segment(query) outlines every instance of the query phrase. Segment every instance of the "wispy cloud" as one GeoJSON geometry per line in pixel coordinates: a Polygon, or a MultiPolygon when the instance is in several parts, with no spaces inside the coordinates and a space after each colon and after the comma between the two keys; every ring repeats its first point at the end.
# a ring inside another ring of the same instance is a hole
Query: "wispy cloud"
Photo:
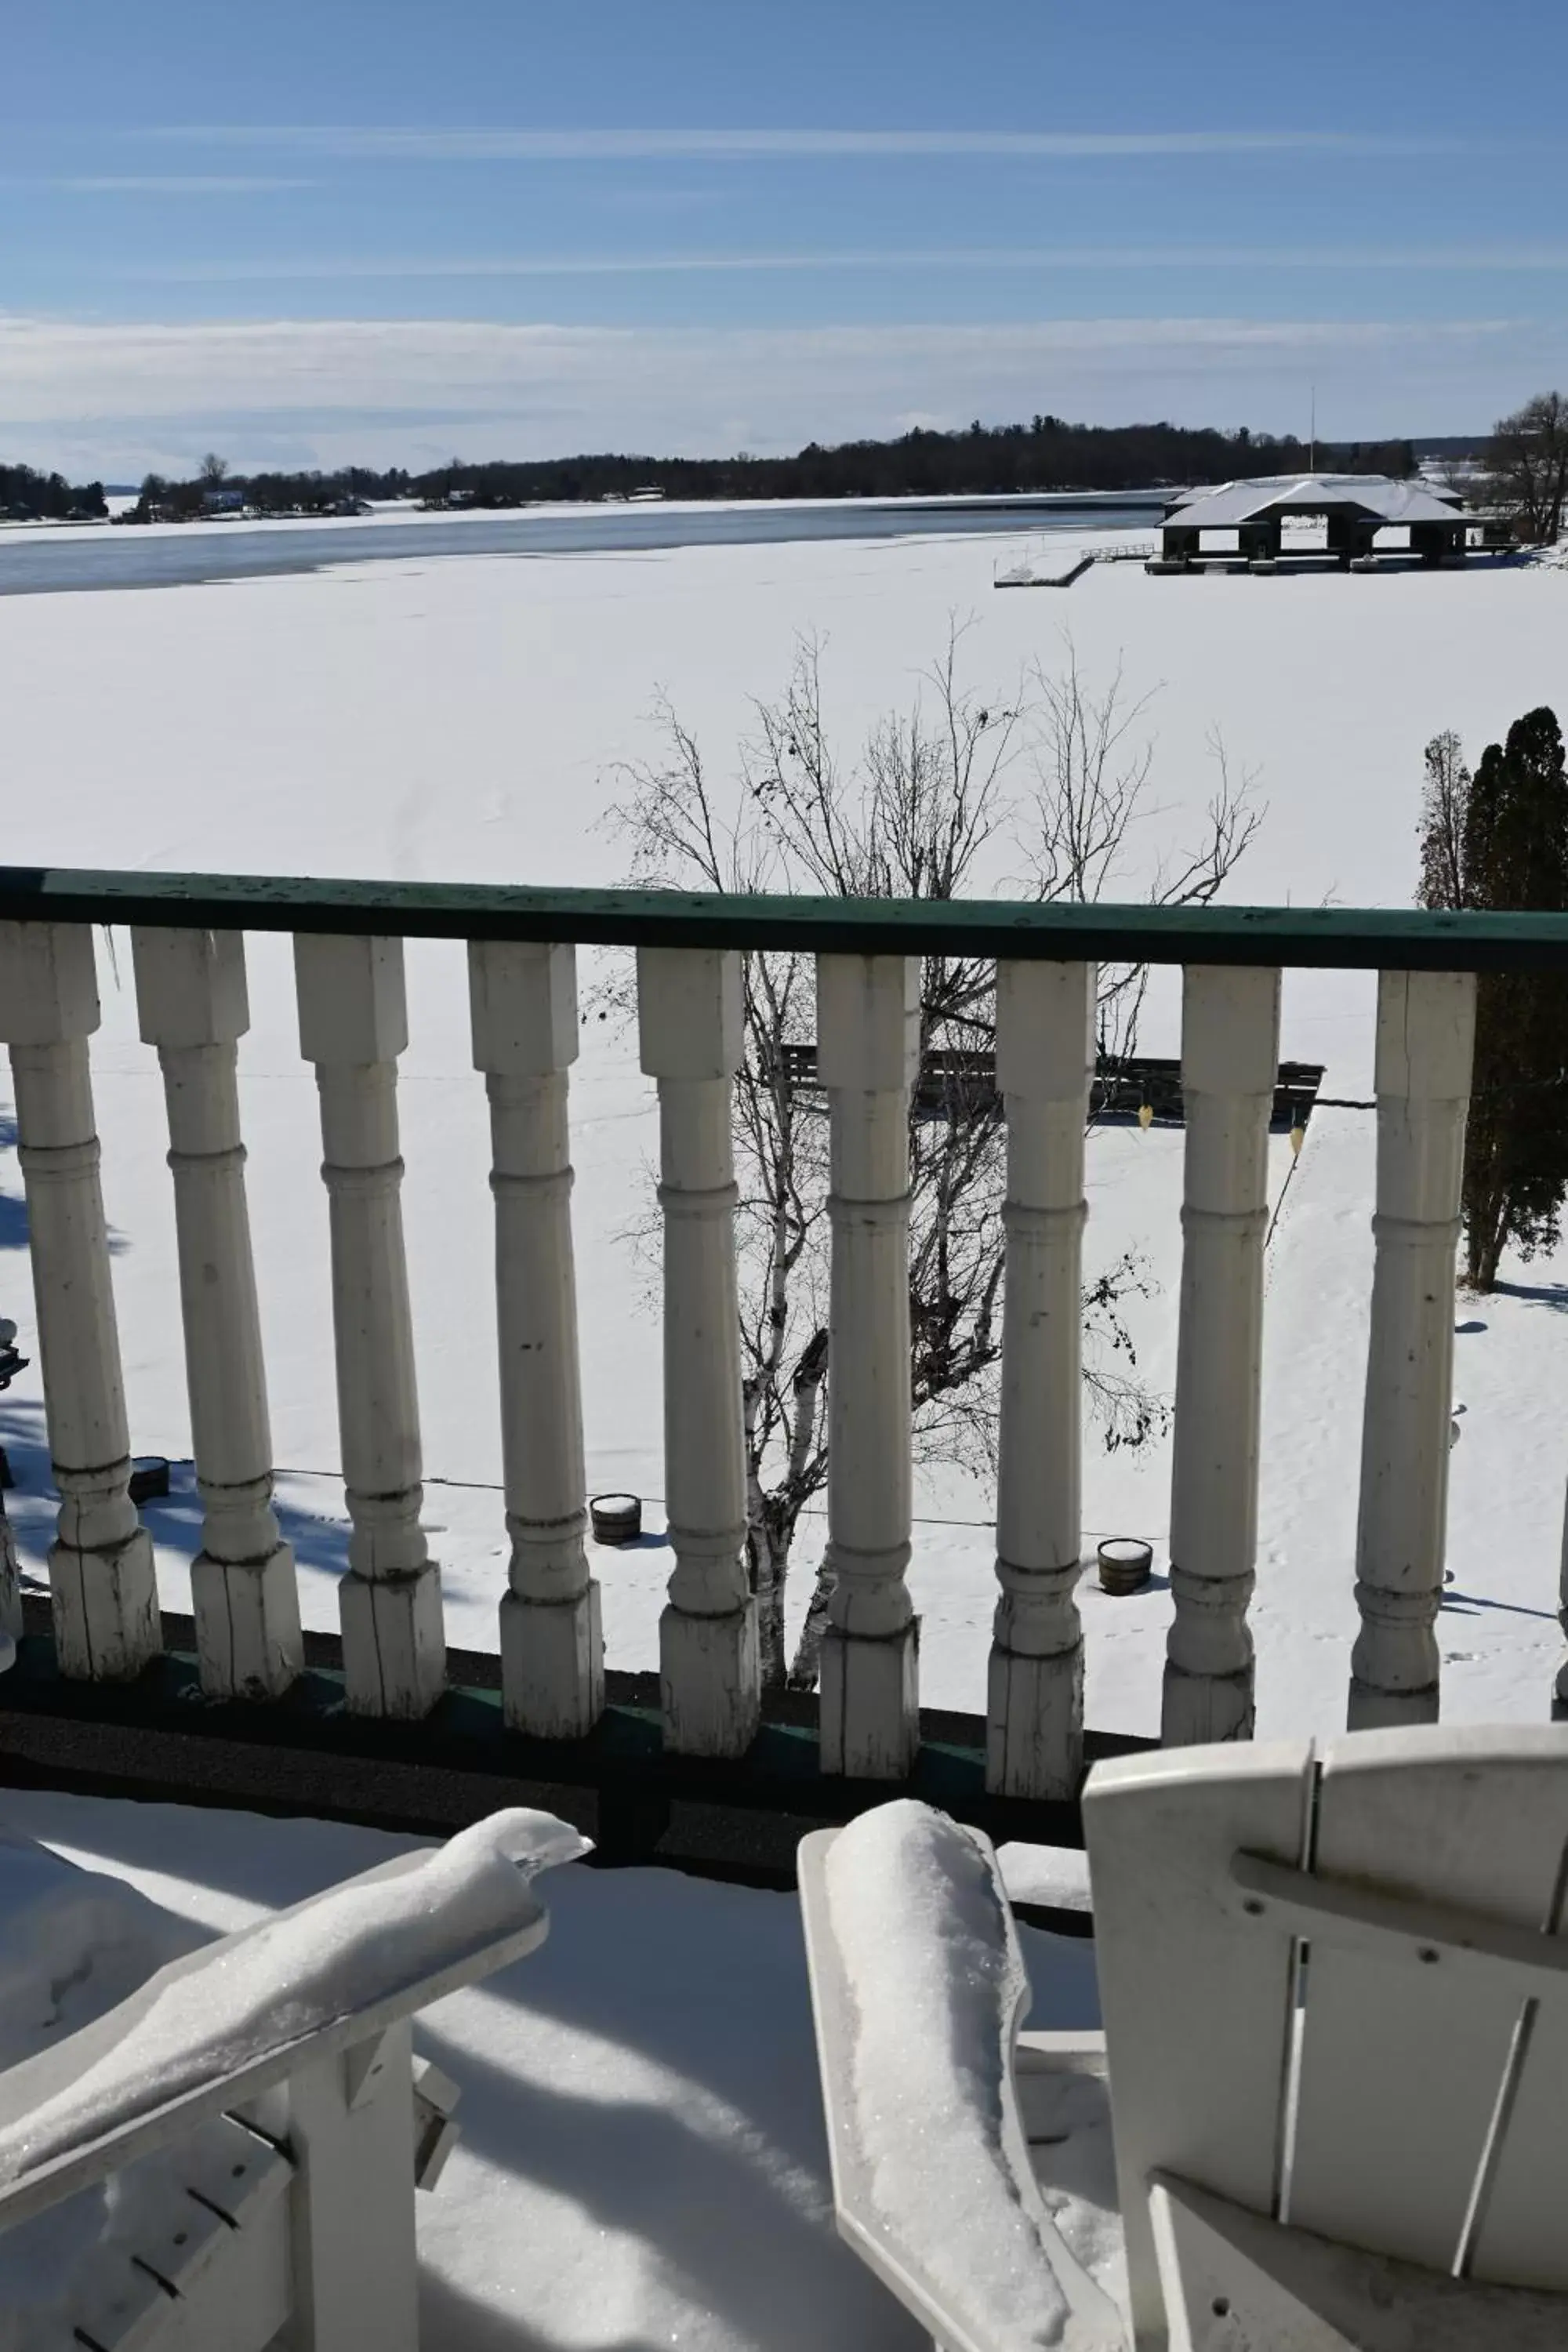
{"type": "Polygon", "coordinates": [[[1022,247],[847,247],[814,250],[699,251],[627,255],[395,256],[335,257],[310,254],[289,257],[136,265],[121,274],[136,283],[206,283],[540,278],[870,270],[1037,272],[1058,270],[1268,269],[1550,273],[1568,272],[1568,245],[1398,247],[1152,245],[1115,247],[1063,245],[1022,247]]]}
{"type": "Polygon", "coordinates": [[[741,161],[961,157],[1020,158],[1170,157],[1285,153],[1374,153],[1389,155],[1449,152],[1462,142],[1416,134],[1290,130],[1006,131],[956,129],[543,129],[492,127],[270,125],[164,126],[150,135],[169,141],[302,152],[346,160],[454,162],[741,161]]]}
{"type": "Polygon", "coordinates": [[[1476,429],[1568,361],[1568,324],[1481,317],[1428,321],[1248,320],[1223,318],[1075,319],[1007,326],[946,325],[723,330],[514,326],[485,321],[299,321],[109,324],[0,318],[0,398],[14,446],[31,459],[120,478],[192,462],[215,445],[241,463],[437,462],[449,455],[547,455],[606,446],[707,455],[903,430],[914,413],[943,424],[1026,415],[1040,406],[1114,422],[1152,415],[1276,426],[1300,422],[1309,380],[1318,386],[1320,417],[1344,434],[1476,429]]]}
{"type": "Polygon", "coordinates": [[[143,194],[154,195],[198,196],[248,194],[308,189],[319,184],[304,177],[237,174],[196,175],[99,174],[30,179],[8,178],[5,184],[46,187],[58,191],[83,194],[143,194]]]}

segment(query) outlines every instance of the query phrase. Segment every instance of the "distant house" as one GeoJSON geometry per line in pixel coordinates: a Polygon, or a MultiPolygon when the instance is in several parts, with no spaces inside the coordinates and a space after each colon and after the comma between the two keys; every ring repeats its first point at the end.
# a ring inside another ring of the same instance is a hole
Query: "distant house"
{"type": "Polygon", "coordinates": [[[204,488],[202,495],[202,511],[205,516],[215,517],[242,512],[245,503],[245,491],[239,488],[218,486],[204,488]]]}
{"type": "Polygon", "coordinates": [[[1420,481],[1373,476],[1310,475],[1262,478],[1181,492],[1167,501],[1163,533],[1163,568],[1180,568],[1230,550],[1205,549],[1204,535],[1210,530],[1234,533],[1237,550],[1251,562],[1273,562],[1280,556],[1283,524],[1288,518],[1322,518],[1326,523],[1325,554],[1343,565],[1373,557],[1377,532],[1391,525],[1407,530],[1409,551],[1429,564],[1458,563],[1464,561],[1468,534],[1481,520],[1464,510],[1460,493],[1420,481]]]}

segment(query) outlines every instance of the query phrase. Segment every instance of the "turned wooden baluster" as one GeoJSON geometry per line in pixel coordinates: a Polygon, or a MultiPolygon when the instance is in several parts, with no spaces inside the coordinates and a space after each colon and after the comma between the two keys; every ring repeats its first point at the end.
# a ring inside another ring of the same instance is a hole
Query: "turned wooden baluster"
{"type": "Polygon", "coordinates": [[[637,975],[641,1068],[658,1082],[664,1247],[664,1392],[667,1519],[676,1563],[659,1624],[665,1744],[688,1754],[737,1755],[750,1746],[760,1718],[760,1672],[756,1612],[745,1565],[745,1483],[734,1222],[737,1204],[731,1129],[732,1076],[742,1055],[740,957],[729,951],[639,950],[637,975]]]}
{"type": "Polygon", "coordinates": [[[340,1601],[347,1706],[355,1713],[405,1717],[423,1717],[441,1693],[446,1671],[439,1570],[430,1559],[419,1517],[423,1497],[416,1386],[400,1199],[396,1058],[407,1042],[401,939],[300,935],[294,941],[301,1053],[316,1065],[331,1224],[334,1333],[341,1451],[352,1533],[340,1601]]]}
{"type": "Polygon", "coordinates": [[[821,1761],[824,1771],[864,1778],[901,1779],[911,1769],[919,1745],[917,1629],[906,1580],[911,1534],[911,1388],[909,1278],[909,1099],[919,1065],[920,965],[917,959],[826,955],[817,959],[817,1071],[829,1098],[831,1262],[829,1323],[828,1566],[834,1578],[821,1662],[821,1761]]]}
{"type": "Polygon", "coordinates": [[[100,1019],[91,935],[86,926],[0,922],[0,1034],[10,1046],[21,1163],[28,1208],[31,1257],[47,1421],[54,1475],[61,1498],[56,1539],[48,1555],[55,1643],[61,1671],[70,1677],[123,1681],[138,1675],[161,1648],[161,1630],[153,1547],[129,1497],[131,1459],[87,1044],[100,1019]]]}
{"type": "Polygon", "coordinates": [[[1254,1720],[1254,1651],[1247,1616],[1256,1565],[1268,1139],[1279,1058],[1279,973],[1273,970],[1190,966],[1184,974],[1183,1070],[1185,1131],[1184,1226],[1170,1547],[1173,1617],[1164,1675],[1162,1738],[1168,1745],[1250,1738],[1254,1720]]]}
{"type": "Polygon", "coordinates": [[[1472,974],[1386,972],[1380,976],[1376,1035],[1377,1156],[1374,1275],[1364,1409],[1355,1591],[1363,1623],[1352,1651],[1348,1719],[1352,1730],[1437,1720],[1439,1707],[1439,1659],[1435,1627],[1442,1591],[1451,1424],[1454,1299],[1466,1128],[1474,1044],[1476,982],[1472,974]]]}
{"type": "Polygon", "coordinates": [[[1086,1122],[1094,1068],[1095,968],[1082,963],[1002,962],[997,973],[996,1069],[1007,1119],[1007,1192],[997,1503],[997,1603],[989,1672],[986,1785],[994,1792],[1039,1799],[1070,1799],[1078,1793],[1083,1761],[1083,1633],[1076,1596],[1081,1556],[1081,1272],[1086,1122]]]}
{"type": "Polygon", "coordinates": [[[237,1076],[238,1039],[249,1027],[243,938],[238,932],[137,927],[132,940],[142,1037],[159,1050],[169,1121],[187,1381],[197,1482],[204,1507],[203,1546],[191,1571],[201,1686],[213,1697],[271,1698],[284,1691],[303,1668],[303,1650],[294,1559],[272,1510],[271,1442],[245,1181],[237,1076]]]}
{"type": "Polygon", "coordinates": [[[507,1525],[511,1545],[508,1591],[500,1604],[503,1706],[510,1726],[542,1738],[578,1738],[587,1734],[603,1711],[605,1683],[598,1584],[590,1578],[585,1552],[585,1483],[572,1228],[567,1074],[579,1051],[574,951],[571,946],[475,941],[468,948],[474,1063],[485,1072],[492,1132],[500,1370],[507,1525]]]}

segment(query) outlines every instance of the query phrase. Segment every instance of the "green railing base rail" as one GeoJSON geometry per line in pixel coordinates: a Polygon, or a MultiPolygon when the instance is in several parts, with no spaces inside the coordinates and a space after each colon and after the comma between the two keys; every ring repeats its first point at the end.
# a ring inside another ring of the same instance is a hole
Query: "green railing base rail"
{"type": "MultiPolygon", "coordinates": [[[[213,1702],[201,1695],[186,1619],[165,1621],[166,1653],[131,1685],[68,1681],[59,1675],[50,1637],[33,1631],[19,1643],[16,1664],[0,1682],[0,1784],[341,1820],[406,1833],[445,1835],[504,1805],[539,1805],[569,1820],[595,1840],[599,1865],[658,1864],[744,1885],[793,1887],[795,1847],[807,1830],[839,1823],[896,1795],[914,1795],[984,1831],[992,1839],[1082,1847],[1079,1807],[991,1797],[985,1790],[983,1720],[925,1709],[917,1766],[907,1783],[850,1781],[820,1773],[814,1699],[784,1698],[742,1759],[711,1760],[666,1755],[659,1728],[656,1675],[612,1675],[605,1717],[584,1741],[545,1742],[508,1731],[487,1658],[452,1654],[453,1683],[429,1716],[415,1723],[349,1716],[337,1665],[312,1663],[284,1699],[264,1704],[213,1702]],[[488,1682],[460,1679],[473,1666],[488,1682]]],[[[1089,1760],[1151,1747],[1150,1740],[1089,1735],[1089,1760]]],[[[1037,1912],[1039,1922],[1083,1933],[1082,1915],[1037,1912]]],[[[336,1640],[316,1635],[311,1649],[330,1655],[336,1640]]]]}
{"type": "Polygon", "coordinates": [[[1387,970],[1517,970],[1568,967],[1568,913],[1467,913],[1377,908],[1052,904],[983,899],[899,900],[528,887],[330,878],[183,875],[0,866],[0,920],[184,927],[784,951],[1387,970]]]}

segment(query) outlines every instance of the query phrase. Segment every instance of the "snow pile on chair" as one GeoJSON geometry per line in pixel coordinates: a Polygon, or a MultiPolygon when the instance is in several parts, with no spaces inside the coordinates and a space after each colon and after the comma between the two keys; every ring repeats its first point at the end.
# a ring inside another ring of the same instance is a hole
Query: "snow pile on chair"
{"type": "Polygon", "coordinates": [[[1005,2122],[1001,2093],[1029,1989],[985,1861],[964,1829],[918,1803],[903,1800],[882,1806],[856,1821],[835,1841],[825,1869],[829,1910],[860,2020],[851,2091],[875,2204],[920,2242],[922,2262],[952,2303],[990,2343],[1017,2352],[1059,2342],[1069,2314],[1032,2212],[1038,2201],[1022,2135],[1005,2122]]]}
{"type": "Polygon", "coordinates": [[[453,1952],[526,1927],[540,1911],[528,1882],[535,1873],[586,1853],[590,1843],[552,1815],[518,1809],[491,1815],[409,1866],[395,1864],[369,1883],[338,1890],[331,1903],[310,1902],[262,1923],[231,1944],[221,1959],[163,1985],[137,2019],[90,2055],[89,2063],[36,2104],[29,2095],[49,2056],[26,2063],[0,2084],[1,2183],[333,2021],[364,2010],[446,1963],[453,1952]]]}

